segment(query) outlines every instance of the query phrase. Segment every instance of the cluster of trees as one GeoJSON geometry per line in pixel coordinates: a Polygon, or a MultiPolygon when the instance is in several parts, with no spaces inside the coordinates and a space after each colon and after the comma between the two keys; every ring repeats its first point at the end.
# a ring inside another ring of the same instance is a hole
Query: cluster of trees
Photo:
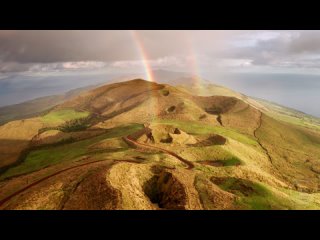
{"type": "Polygon", "coordinates": [[[63,131],[64,132],[71,132],[84,130],[88,128],[89,124],[89,117],[85,118],[83,118],[70,120],[66,122],[61,126],[60,125],[59,130],[63,131]]]}
{"type": "Polygon", "coordinates": [[[88,128],[90,124],[90,115],[89,117],[77,119],[70,120],[59,126],[55,127],[47,127],[39,129],[38,134],[51,130],[59,130],[63,132],[71,132],[84,130],[88,128]]]}

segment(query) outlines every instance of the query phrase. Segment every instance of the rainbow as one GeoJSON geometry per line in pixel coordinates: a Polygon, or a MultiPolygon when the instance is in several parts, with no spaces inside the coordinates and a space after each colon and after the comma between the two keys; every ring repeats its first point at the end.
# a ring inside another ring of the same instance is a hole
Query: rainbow
{"type": "MultiPolygon", "coordinates": [[[[145,75],[146,79],[154,84],[156,82],[146,49],[140,36],[139,35],[138,31],[134,30],[130,30],[130,34],[136,46],[137,52],[142,62],[145,75]]],[[[201,81],[200,74],[200,70],[199,65],[197,60],[198,58],[196,53],[194,44],[191,38],[188,39],[189,50],[188,69],[192,71],[193,89],[196,95],[201,95],[201,91],[203,88],[201,81]]],[[[153,111],[152,118],[158,117],[160,110],[157,92],[153,90],[150,84],[150,95],[151,99],[150,101],[151,105],[150,108],[153,111]]]]}
{"type": "MultiPolygon", "coordinates": [[[[200,68],[197,60],[198,58],[197,54],[195,50],[195,45],[192,40],[192,38],[188,38],[187,41],[188,41],[189,49],[189,56],[188,67],[191,71],[193,75],[192,77],[194,84],[194,89],[197,95],[201,95],[201,91],[203,88],[200,76],[201,76],[200,72],[200,68]]],[[[146,79],[147,80],[151,82],[155,82],[155,79],[153,73],[152,68],[149,62],[149,58],[146,50],[140,37],[138,32],[134,30],[130,30],[131,35],[134,42],[137,48],[138,53],[142,61],[146,79]]]]}
{"type": "Polygon", "coordinates": [[[148,58],[147,52],[139,35],[137,31],[133,30],[130,30],[130,32],[135,43],[137,47],[138,52],[141,58],[143,64],[146,77],[148,81],[155,82],[154,76],[153,75],[152,68],[149,63],[148,58]]]}
{"type": "MultiPolygon", "coordinates": [[[[153,73],[151,65],[149,64],[149,60],[147,52],[139,35],[137,31],[133,30],[130,30],[131,35],[136,46],[142,62],[145,73],[146,79],[147,80],[153,83],[155,83],[155,79],[153,73]]],[[[150,108],[152,112],[151,121],[155,119],[159,114],[160,110],[158,99],[158,96],[150,84],[150,90],[149,88],[151,100],[150,101],[150,105],[149,110],[150,108]]]]}
{"type": "Polygon", "coordinates": [[[190,68],[193,75],[192,77],[193,81],[193,84],[195,88],[195,91],[197,95],[201,95],[202,90],[201,73],[198,61],[196,60],[199,59],[195,50],[195,47],[193,42],[190,38],[188,42],[189,48],[189,54],[190,60],[188,63],[190,64],[190,68]]]}

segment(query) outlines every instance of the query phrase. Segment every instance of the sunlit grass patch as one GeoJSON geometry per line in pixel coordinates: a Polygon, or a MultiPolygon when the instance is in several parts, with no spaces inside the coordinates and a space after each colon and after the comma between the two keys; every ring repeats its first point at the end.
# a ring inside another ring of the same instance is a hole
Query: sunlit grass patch
{"type": "Polygon", "coordinates": [[[67,121],[84,118],[89,116],[91,114],[88,112],[82,112],[76,111],[73,109],[61,109],[63,110],[54,111],[50,112],[44,116],[42,117],[42,121],[46,123],[50,123],[61,124],[67,121]]]}
{"type": "Polygon", "coordinates": [[[241,165],[242,163],[242,161],[238,158],[234,156],[232,156],[232,157],[223,161],[224,166],[234,166],[241,165]]]}
{"type": "Polygon", "coordinates": [[[206,147],[195,147],[183,148],[182,150],[178,151],[179,155],[189,160],[190,161],[195,161],[200,163],[203,161],[207,162],[207,163],[220,161],[219,162],[220,164],[224,166],[231,166],[240,165],[244,163],[238,158],[231,153],[220,146],[208,146],[206,147]]]}
{"type": "Polygon", "coordinates": [[[214,184],[218,185],[222,190],[232,193],[238,196],[236,203],[240,208],[256,210],[281,209],[289,209],[290,205],[287,200],[278,197],[263,184],[243,179],[231,177],[224,177],[220,178],[212,177],[211,180],[214,184]]]}

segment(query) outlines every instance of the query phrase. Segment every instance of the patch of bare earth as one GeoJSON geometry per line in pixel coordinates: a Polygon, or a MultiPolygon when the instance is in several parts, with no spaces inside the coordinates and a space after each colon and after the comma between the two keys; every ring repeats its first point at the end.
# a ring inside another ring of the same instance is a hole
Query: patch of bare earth
{"type": "Polygon", "coordinates": [[[106,179],[107,167],[103,167],[96,170],[91,173],[77,184],[70,196],[66,200],[61,207],[64,210],[112,210],[119,209],[119,206],[121,194],[120,192],[112,187],[106,179]]]}
{"type": "MultiPolygon", "coordinates": [[[[158,175],[156,175],[152,178],[146,183],[144,188],[147,195],[153,203],[156,203],[161,209],[176,210],[197,209],[201,209],[201,206],[197,192],[195,190],[192,182],[193,176],[188,177],[185,174],[178,170],[164,170],[158,175]]],[[[191,173],[189,171],[187,175],[191,173]]]]}
{"type": "Polygon", "coordinates": [[[199,147],[203,147],[215,145],[222,145],[226,144],[227,140],[226,138],[222,136],[217,134],[213,134],[205,139],[198,139],[198,142],[194,144],[190,144],[190,146],[199,147]]]}

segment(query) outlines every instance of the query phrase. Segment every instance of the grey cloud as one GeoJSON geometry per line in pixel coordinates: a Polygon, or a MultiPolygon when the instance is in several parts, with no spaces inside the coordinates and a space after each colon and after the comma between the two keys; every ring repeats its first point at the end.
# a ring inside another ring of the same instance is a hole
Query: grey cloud
{"type": "Polygon", "coordinates": [[[291,43],[289,46],[289,51],[292,53],[311,53],[320,52],[320,32],[318,31],[301,31],[298,37],[293,41],[291,43]]]}
{"type": "Polygon", "coordinates": [[[283,31],[277,37],[266,40],[257,40],[253,46],[239,47],[233,48],[226,52],[226,56],[233,58],[240,58],[252,59],[252,65],[293,68],[316,68],[319,66],[317,60],[310,57],[320,54],[320,31],[283,31]]]}
{"type": "Polygon", "coordinates": [[[14,31],[9,34],[7,32],[0,32],[0,57],[4,62],[13,61],[21,63],[47,63],[52,62],[97,60],[111,61],[117,58],[132,58],[137,57],[131,42],[129,41],[123,42],[129,37],[127,32],[121,31],[37,31],[14,31]],[[122,46],[115,49],[115,45],[122,46]]]}
{"type": "Polygon", "coordinates": [[[14,72],[21,72],[28,71],[32,66],[32,64],[28,64],[28,63],[23,64],[15,62],[1,62],[0,60],[0,71],[1,73],[14,72]]]}
{"type": "Polygon", "coordinates": [[[189,31],[137,31],[137,39],[128,31],[14,31],[10,32],[6,31],[0,31],[0,58],[4,61],[13,61],[23,63],[29,63],[33,62],[38,63],[61,62],[66,61],[105,61],[128,60],[135,60],[139,58],[139,50],[137,44],[142,44],[147,51],[150,58],[157,58],[169,55],[184,54],[188,53],[190,47],[189,40],[194,35],[189,31]]]}
{"type": "Polygon", "coordinates": [[[316,61],[312,62],[308,57],[320,53],[320,31],[274,31],[270,34],[270,31],[136,31],[136,35],[129,31],[0,31],[0,72],[23,71],[42,69],[56,70],[63,69],[61,62],[94,61],[105,62],[106,66],[115,62],[128,61],[134,61],[141,60],[141,54],[145,54],[149,60],[155,62],[159,59],[168,59],[172,58],[181,59],[187,56],[195,56],[198,63],[203,64],[203,67],[212,66],[221,59],[249,59],[252,65],[263,66],[305,67],[318,66],[316,61]],[[251,44],[230,45],[230,41],[242,43],[247,41],[251,44]]]}
{"type": "MultiPolygon", "coordinates": [[[[150,60],[154,60],[162,58],[185,56],[199,52],[213,52],[218,49],[223,40],[224,36],[230,35],[230,32],[216,31],[133,31],[102,31],[81,31],[69,30],[67,31],[0,31],[0,72],[21,71],[25,71],[32,68],[32,64],[47,64],[63,62],[90,61],[97,61],[108,62],[141,60],[141,53],[150,60]]],[[[44,65],[43,70],[48,66],[44,65]]]]}

